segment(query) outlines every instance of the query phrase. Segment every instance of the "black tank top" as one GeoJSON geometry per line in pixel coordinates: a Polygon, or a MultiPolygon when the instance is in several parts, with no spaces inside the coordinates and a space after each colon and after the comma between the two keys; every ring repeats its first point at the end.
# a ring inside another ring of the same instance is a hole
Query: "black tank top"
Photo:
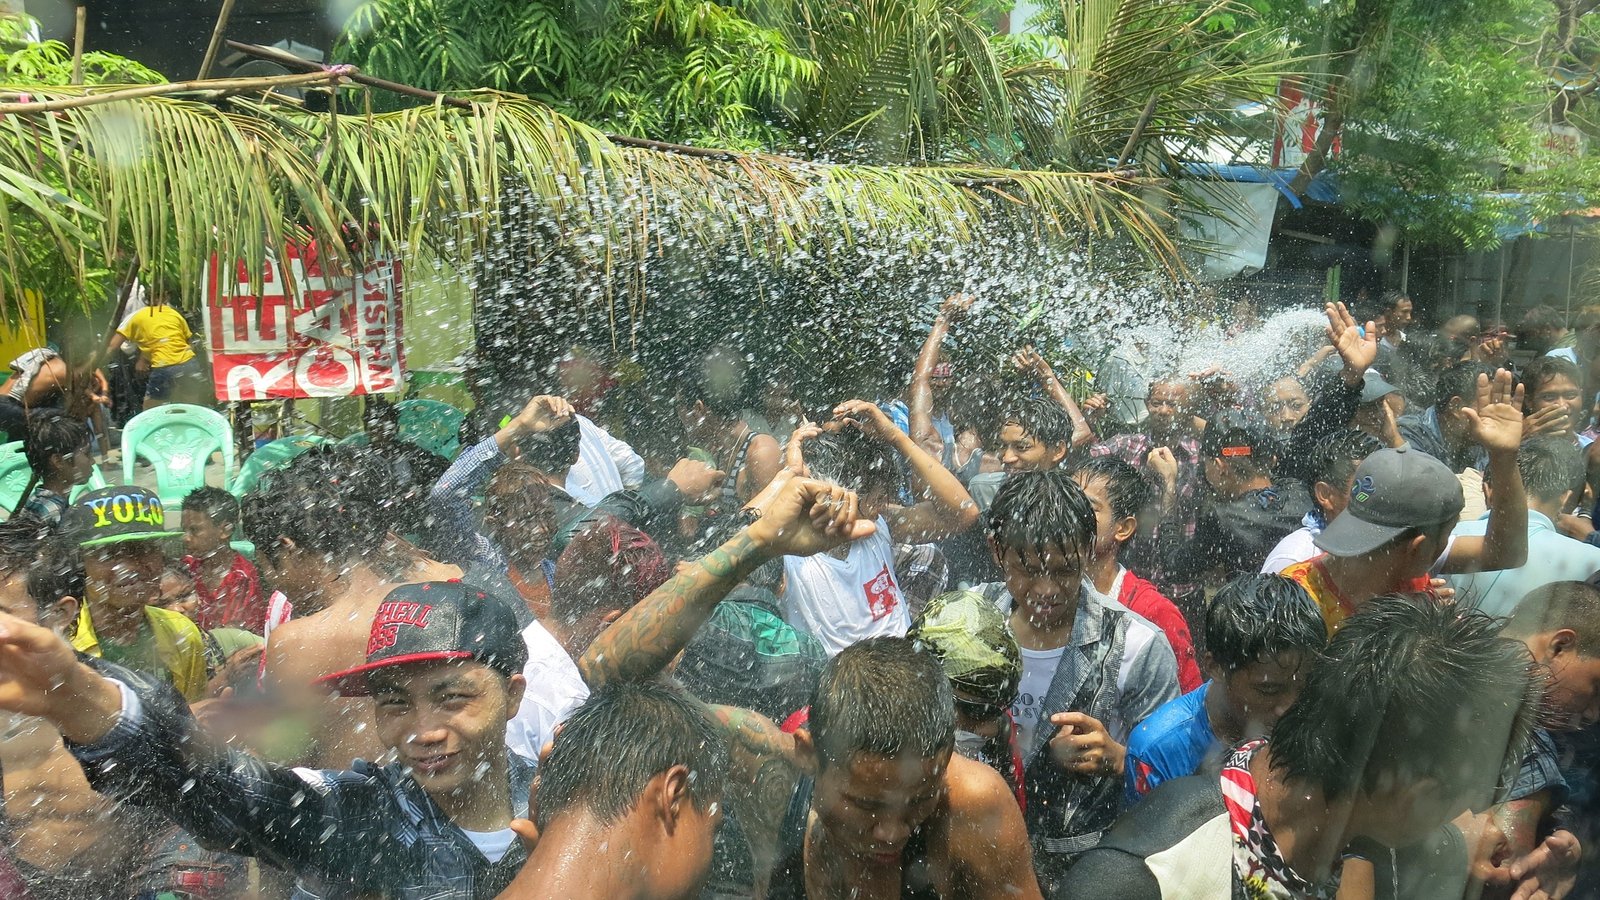
{"type": "MultiPolygon", "coordinates": [[[[811,776],[804,776],[798,782],[779,832],[778,855],[779,863],[773,873],[767,896],[771,900],[806,900],[804,849],[814,784],[811,776]]],[[[902,900],[940,900],[940,895],[933,885],[926,869],[926,833],[920,828],[914,830],[902,852],[902,900]]]]}

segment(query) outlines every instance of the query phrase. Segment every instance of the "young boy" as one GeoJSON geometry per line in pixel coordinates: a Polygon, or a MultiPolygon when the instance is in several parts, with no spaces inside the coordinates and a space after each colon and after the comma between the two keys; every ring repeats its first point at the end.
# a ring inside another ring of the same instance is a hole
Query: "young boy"
{"type": "Polygon", "coordinates": [[[51,412],[29,416],[28,432],[24,442],[24,455],[39,482],[22,510],[53,526],[59,525],[69,505],[69,495],[73,487],[88,480],[92,471],[89,431],[84,423],[59,412],[51,412]]]}
{"type": "Polygon", "coordinates": [[[263,634],[267,603],[261,594],[259,573],[254,565],[242,555],[232,550],[230,541],[240,520],[240,503],[234,496],[221,488],[206,486],[187,494],[182,504],[181,520],[186,554],[182,560],[193,578],[197,606],[193,618],[202,631],[223,627],[240,628],[257,635],[263,634]]]}
{"type": "Polygon", "coordinates": [[[1128,741],[1125,800],[1130,806],[1163,781],[1195,774],[1211,753],[1232,747],[1245,738],[1263,735],[1298,695],[1306,668],[1326,641],[1326,632],[1319,609],[1300,585],[1280,575],[1245,575],[1227,584],[1212,600],[1206,612],[1204,669],[1209,679],[1205,684],[1166,704],[1134,729],[1128,741]]]}

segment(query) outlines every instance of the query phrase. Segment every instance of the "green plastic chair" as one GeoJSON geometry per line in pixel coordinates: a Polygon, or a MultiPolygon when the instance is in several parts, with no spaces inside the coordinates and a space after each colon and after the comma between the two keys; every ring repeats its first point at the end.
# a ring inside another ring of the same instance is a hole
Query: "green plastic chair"
{"type": "Polygon", "coordinates": [[[417,445],[448,460],[454,460],[460,449],[460,428],[465,416],[463,412],[443,402],[429,399],[413,399],[399,402],[395,406],[399,417],[398,439],[417,445]]]}
{"type": "Polygon", "coordinates": [[[138,459],[148,460],[155,471],[157,483],[156,492],[168,508],[177,510],[188,493],[206,484],[206,467],[213,453],[221,452],[223,465],[222,484],[232,483],[237,468],[231,427],[227,419],[213,410],[186,404],[171,404],[144,411],[129,420],[123,431],[123,479],[126,484],[135,484],[135,466],[138,459]]]}
{"type": "Polygon", "coordinates": [[[295,458],[313,447],[330,442],[328,438],[320,435],[298,435],[273,440],[254,450],[239,468],[236,476],[228,488],[231,493],[241,498],[253,488],[265,473],[284,467],[295,458]]]}
{"type": "Polygon", "coordinates": [[[24,456],[22,440],[0,445],[0,520],[8,519],[13,509],[19,502],[31,479],[32,471],[24,456]]]}

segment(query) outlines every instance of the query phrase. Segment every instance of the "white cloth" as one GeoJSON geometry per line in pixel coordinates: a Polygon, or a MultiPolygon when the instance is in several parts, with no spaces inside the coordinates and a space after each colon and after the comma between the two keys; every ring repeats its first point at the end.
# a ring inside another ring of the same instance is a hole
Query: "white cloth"
{"type": "Polygon", "coordinates": [[[1019,729],[1019,746],[1024,748],[1031,747],[1034,734],[1039,725],[1040,713],[1045,697],[1066,648],[1064,646],[1044,651],[1022,649],[1023,670],[1016,699],[1013,705],[1013,717],[1019,729]]]}
{"type": "Polygon", "coordinates": [[[629,445],[611,436],[606,430],[582,415],[577,415],[580,429],[580,445],[578,461],[569,471],[564,486],[568,494],[586,506],[595,506],[606,496],[619,490],[636,488],[643,484],[645,472],[644,461],[629,445]]]}
{"type": "Polygon", "coordinates": [[[23,353],[11,362],[9,367],[16,379],[8,396],[20,403],[25,402],[27,391],[45,364],[58,357],[56,351],[46,348],[36,348],[23,353]]]}
{"type": "Polygon", "coordinates": [[[844,560],[827,553],[806,557],[784,556],[786,583],[783,601],[784,618],[791,625],[818,638],[830,656],[859,641],[878,636],[902,636],[910,629],[910,616],[894,567],[894,550],[887,523],[880,516],[874,535],[852,542],[844,560]]]}
{"type": "MultiPolygon", "coordinates": [[[[1450,585],[1456,590],[1456,603],[1461,606],[1478,609],[1491,616],[1503,617],[1511,615],[1526,594],[1539,587],[1559,581],[1587,581],[1600,572],[1600,548],[1561,534],[1550,519],[1541,513],[1528,510],[1528,557],[1525,566],[1513,569],[1449,576],[1450,585]]],[[[1488,519],[1487,515],[1475,521],[1463,523],[1454,528],[1452,539],[1463,536],[1482,536],[1486,534],[1488,519]]]]}
{"type": "Polygon", "coordinates": [[[572,658],[541,623],[535,621],[521,632],[529,654],[523,672],[527,685],[521,704],[516,714],[507,724],[507,744],[514,751],[529,759],[538,759],[541,748],[554,737],[555,728],[589,697],[589,689],[572,658]]]}
{"type": "Polygon", "coordinates": [[[510,849],[517,837],[515,833],[509,828],[485,832],[468,830],[463,828],[462,832],[486,858],[490,863],[498,863],[510,849]]]}
{"type": "Polygon", "coordinates": [[[1314,545],[1315,535],[1321,530],[1309,525],[1305,525],[1284,537],[1274,547],[1260,570],[1262,574],[1277,574],[1292,565],[1314,558],[1323,552],[1314,545]]]}

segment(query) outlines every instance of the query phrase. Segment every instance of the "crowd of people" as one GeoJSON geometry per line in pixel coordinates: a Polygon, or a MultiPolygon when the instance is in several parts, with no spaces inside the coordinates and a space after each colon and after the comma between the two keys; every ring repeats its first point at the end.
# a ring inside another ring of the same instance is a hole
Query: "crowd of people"
{"type": "MultiPolygon", "coordinates": [[[[482,401],[448,461],[375,427],[367,446],[316,446],[266,474],[242,497],[207,486],[172,509],[137,484],[85,491],[92,434],[79,411],[23,408],[18,423],[38,487],[0,530],[1,896],[18,900],[106,898],[1069,898],[1322,900],[1600,897],[1600,534],[1592,525],[1600,499],[1600,310],[1566,321],[1536,308],[1511,332],[1457,316],[1427,334],[1398,294],[1358,313],[1329,304],[1325,345],[1295,370],[1247,382],[1223,373],[1146,372],[1142,398],[1087,396],[1032,346],[1006,347],[1008,374],[963,372],[953,360],[975,301],[960,294],[944,301],[900,396],[837,397],[821,411],[780,403],[790,385],[764,385],[738,351],[710,347],[670,384],[652,385],[655,416],[623,416],[562,376],[520,398],[482,401]]],[[[25,397],[53,370],[35,358],[11,379],[25,397]]]]}

